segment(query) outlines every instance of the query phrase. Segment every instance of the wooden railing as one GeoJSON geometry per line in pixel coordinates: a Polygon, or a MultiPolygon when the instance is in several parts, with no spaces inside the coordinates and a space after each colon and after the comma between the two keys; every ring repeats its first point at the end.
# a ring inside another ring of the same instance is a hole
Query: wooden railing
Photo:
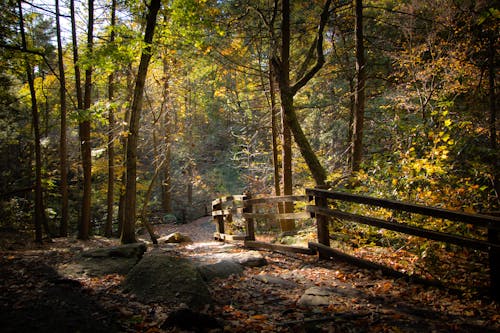
{"type": "MultiPolygon", "coordinates": [[[[214,220],[217,226],[216,239],[242,239],[251,246],[272,247],[255,241],[254,218],[283,219],[315,217],[317,229],[317,243],[309,242],[309,248],[298,252],[309,253],[313,252],[318,254],[320,258],[328,258],[341,255],[340,251],[330,248],[329,220],[333,218],[377,227],[434,240],[487,252],[489,256],[490,276],[490,284],[493,298],[500,299],[500,218],[492,216],[466,213],[391,200],[319,189],[306,189],[306,196],[289,196],[252,199],[248,196],[233,196],[214,200],[212,204],[214,220]],[[340,207],[331,201],[356,203],[389,209],[400,212],[413,213],[472,225],[478,228],[485,228],[488,233],[488,240],[483,240],[426,229],[391,220],[385,220],[373,217],[347,212],[333,207],[340,207]],[[305,207],[305,211],[285,214],[259,214],[253,212],[254,207],[259,204],[290,202],[305,201],[310,203],[314,200],[314,205],[310,204],[305,207]],[[224,223],[231,222],[231,215],[238,212],[245,220],[245,235],[237,237],[224,235],[224,223]]],[[[286,245],[280,248],[287,249],[286,245]]]]}
{"type": "Polygon", "coordinates": [[[295,195],[269,197],[253,198],[248,194],[244,195],[238,195],[219,198],[212,202],[212,212],[213,220],[216,226],[216,231],[213,237],[218,240],[229,241],[245,241],[245,246],[257,248],[266,248],[276,250],[291,251],[299,253],[311,254],[315,254],[314,250],[307,248],[272,244],[256,240],[255,222],[259,219],[275,221],[286,220],[307,219],[311,218],[311,214],[304,209],[299,212],[280,213],[278,208],[275,213],[260,213],[261,206],[273,206],[277,208],[281,204],[285,203],[308,202],[308,196],[293,196],[295,195]],[[232,223],[235,216],[244,219],[245,229],[245,234],[230,234],[226,232],[227,224],[232,223]]]}

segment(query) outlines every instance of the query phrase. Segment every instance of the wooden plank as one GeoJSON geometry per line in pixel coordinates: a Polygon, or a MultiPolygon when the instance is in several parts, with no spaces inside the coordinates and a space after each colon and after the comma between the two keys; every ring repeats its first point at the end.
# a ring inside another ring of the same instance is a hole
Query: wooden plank
{"type": "Polygon", "coordinates": [[[239,207],[237,208],[232,208],[228,209],[216,210],[212,211],[212,216],[218,216],[235,215],[240,214],[243,212],[243,208],[239,207]]]}
{"type": "Polygon", "coordinates": [[[245,206],[260,204],[278,203],[285,202],[297,202],[295,201],[305,202],[309,201],[309,196],[303,195],[300,196],[296,195],[289,195],[285,196],[279,196],[267,197],[245,200],[245,206]]]}
{"type": "Polygon", "coordinates": [[[311,218],[310,213],[306,212],[299,212],[295,213],[243,213],[242,215],[245,219],[254,218],[259,218],[275,220],[286,219],[302,219],[311,218]]]}
{"type": "Polygon", "coordinates": [[[490,229],[500,230],[500,217],[491,216],[479,214],[472,214],[439,208],[431,207],[415,204],[406,203],[393,200],[376,198],[342,192],[336,192],[318,189],[306,189],[306,194],[312,196],[317,196],[327,198],[377,206],[380,207],[416,213],[424,215],[472,224],[490,229]]]}
{"type": "Polygon", "coordinates": [[[212,205],[214,206],[218,204],[221,204],[225,202],[232,201],[244,201],[246,197],[246,195],[231,195],[233,196],[228,196],[215,199],[212,201],[212,205]]]}
{"type": "Polygon", "coordinates": [[[256,241],[245,241],[244,244],[245,247],[253,248],[257,249],[261,248],[268,249],[274,251],[279,251],[297,253],[312,255],[313,255],[317,252],[309,248],[295,246],[291,246],[278,244],[273,244],[264,242],[256,241]]]}
{"type": "Polygon", "coordinates": [[[314,206],[307,206],[305,210],[318,214],[340,218],[355,222],[369,225],[403,233],[449,243],[476,249],[484,251],[488,251],[492,248],[500,249],[500,245],[480,240],[444,233],[407,225],[401,223],[388,221],[376,218],[353,214],[336,210],[314,206]]]}
{"type": "MultiPolygon", "coordinates": [[[[243,215],[245,222],[247,239],[253,241],[255,240],[255,224],[253,218],[249,217],[244,217],[244,214],[252,214],[253,210],[253,206],[251,205],[246,205],[244,209],[243,210],[243,215]]],[[[250,193],[247,199],[251,199],[250,193]]]]}

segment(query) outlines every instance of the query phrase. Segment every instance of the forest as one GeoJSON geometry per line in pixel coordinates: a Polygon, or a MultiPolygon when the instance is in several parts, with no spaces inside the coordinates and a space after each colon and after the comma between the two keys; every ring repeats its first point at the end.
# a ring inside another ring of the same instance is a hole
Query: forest
{"type": "Polygon", "coordinates": [[[171,216],[186,222],[203,215],[211,200],[221,195],[240,194],[245,191],[257,194],[303,194],[303,189],[318,184],[376,196],[471,212],[494,213],[499,211],[499,180],[496,94],[498,11],[493,2],[459,1],[364,1],[358,13],[351,2],[317,1],[291,2],[287,20],[278,2],[212,1],[181,0],[161,3],[155,14],[151,4],[115,1],[66,3],[4,1],[2,5],[2,47],[1,167],[2,225],[30,229],[35,219],[38,241],[43,232],[53,236],[77,232],[81,239],[93,234],[116,235],[124,217],[126,193],[137,192],[128,206],[137,206],[134,216],[171,216]],[[125,170],[135,164],[133,189],[125,170]]]}
{"type": "MultiPolygon", "coordinates": [[[[2,0],[0,15],[0,228],[4,246],[14,234],[24,234],[37,244],[51,243],[54,238],[75,237],[80,241],[110,238],[122,244],[137,243],[138,233],[153,226],[186,224],[210,214],[214,198],[245,193],[254,197],[304,195],[307,188],[327,189],[487,216],[500,216],[500,165],[497,74],[500,12],[496,0],[317,0],[301,1],[279,0],[2,0]]],[[[434,277],[440,269],[437,258],[453,262],[458,254],[487,276],[487,258],[478,252],[401,235],[377,228],[334,222],[328,228],[354,251],[382,244],[400,255],[401,248],[434,267],[426,266],[418,273],[434,277]]],[[[471,224],[460,224],[437,218],[411,220],[432,230],[488,239],[488,235],[471,224]]],[[[281,220],[275,234],[280,232],[311,236],[312,221],[281,220]]],[[[455,284],[488,284],[475,275],[461,278],[462,271],[453,267],[455,284]]],[[[347,205],[352,212],[367,211],[390,221],[395,217],[383,210],[347,205]]],[[[294,212],[293,206],[283,204],[279,212],[294,212]]]]}

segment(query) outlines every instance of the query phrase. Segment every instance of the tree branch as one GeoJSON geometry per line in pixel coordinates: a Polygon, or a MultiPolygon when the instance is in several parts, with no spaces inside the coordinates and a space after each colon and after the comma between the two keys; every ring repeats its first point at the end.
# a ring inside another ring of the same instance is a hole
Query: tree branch
{"type": "MultiPolygon", "coordinates": [[[[313,78],[316,73],[320,70],[325,62],[325,58],[323,52],[323,35],[324,29],[328,20],[329,10],[332,0],[326,0],[325,4],[322,11],[321,16],[320,23],[318,28],[318,32],[317,36],[315,40],[316,44],[316,53],[317,60],[315,65],[290,88],[292,95],[295,95],[300,89],[306,85],[309,80],[313,78]]],[[[311,60],[308,53],[308,56],[304,62],[307,63],[311,60]]]]}

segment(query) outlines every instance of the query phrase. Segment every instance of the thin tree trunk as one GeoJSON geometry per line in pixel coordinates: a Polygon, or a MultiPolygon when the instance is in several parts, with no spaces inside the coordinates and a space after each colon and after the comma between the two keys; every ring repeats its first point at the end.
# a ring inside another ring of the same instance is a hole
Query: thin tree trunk
{"type": "MultiPolygon", "coordinates": [[[[81,206],[81,212],[78,236],[79,239],[85,240],[89,239],[91,224],[91,189],[92,185],[91,174],[92,161],[91,154],[91,127],[89,110],[91,105],[92,83],[92,66],[88,65],[85,71],[85,78],[84,103],[83,107],[84,109],[83,119],[80,119],[79,128],[79,132],[81,148],[83,175],[83,194],[81,206]]],[[[88,0],[88,20],[87,43],[87,56],[91,56],[93,51],[93,27],[94,5],[93,0],[88,0]]]]}
{"type": "MultiPolygon", "coordinates": [[[[114,73],[111,73],[108,78],[108,99],[110,103],[110,107],[108,111],[108,142],[107,146],[108,154],[108,174],[107,197],[107,216],[105,228],[105,237],[112,237],[114,201],[115,161],[114,140],[115,136],[114,134],[115,120],[114,113],[115,107],[113,102],[114,100],[114,73]]],[[[112,0],[111,15],[111,28],[110,43],[114,44],[115,39],[116,11],[116,0],[112,0]]]]}
{"type": "MultiPolygon", "coordinates": [[[[121,174],[121,178],[119,194],[118,220],[118,235],[122,235],[123,226],[125,222],[125,199],[126,177],[126,157],[127,137],[122,135],[120,140],[123,148],[123,162],[121,174]]],[[[127,77],[127,91],[131,93],[129,93],[126,99],[127,103],[131,101],[133,93],[133,88],[132,71],[131,64],[129,64],[128,72],[127,77]]],[[[125,110],[124,119],[124,124],[130,124],[130,109],[128,106],[125,110]]],[[[123,131],[125,131],[127,127],[123,126],[123,131]]]]}
{"type": "Polygon", "coordinates": [[[170,115],[168,111],[169,107],[169,84],[168,63],[165,54],[163,61],[164,82],[163,95],[163,103],[162,105],[164,109],[164,134],[165,132],[164,141],[165,146],[164,167],[164,177],[162,185],[163,200],[162,200],[164,212],[168,214],[172,213],[171,181],[170,165],[171,157],[171,128],[170,115]]]}
{"type": "Polygon", "coordinates": [[[363,145],[363,125],[364,121],[365,99],[366,66],[365,60],[363,38],[363,9],[362,0],[355,0],[355,19],[356,59],[356,73],[355,100],[355,109],[353,123],[351,169],[353,173],[359,170],[362,159],[363,145]]]}
{"type": "Polygon", "coordinates": [[[68,218],[69,214],[68,197],[68,174],[67,151],[67,124],[66,85],[63,57],[63,53],[61,33],[59,13],[59,0],[55,0],[57,45],[58,51],[59,81],[60,79],[60,111],[61,115],[60,124],[60,164],[61,184],[60,188],[61,196],[61,217],[59,233],[60,237],[66,237],[68,233],[68,218]]]}
{"type": "Polygon", "coordinates": [[[151,0],[147,17],[144,41],[146,45],[142,53],[134,91],[134,96],[131,111],[131,118],[128,137],[127,138],[127,157],[126,161],[127,169],[127,179],[125,199],[125,222],[122,229],[121,243],[132,243],[136,241],[135,232],[136,210],[136,203],[137,149],[138,136],[140,127],[140,120],[142,108],[144,86],[147,74],[148,65],[151,58],[151,45],[153,38],[157,15],[161,4],[161,0],[151,0]]]}
{"type": "Polygon", "coordinates": [[[273,164],[274,172],[274,182],[275,196],[281,196],[280,179],[280,167],[278,153],[279,155],[278,146],[278,140],[279,130],[277,120],[277,116],[276,97],[274,75],[271,68],[269,72],[270,98],[271,103],[272,137],[273,164]]]}
{"type": "Polygon", "coordinates": [[[151,197],[153,188],[159,175],[165,161],[165,160],[161,163],[155,167],[155,172],[152,178],[145,195],[143,204],[141,210],[140,217],[141,221],[146,228],[154,245],[159,243],[157,241],[157,236],[155,235],[154,230],[147,218],[147,210],[151,197]]]}
{"type": "MultiPolygon", "coordinates": [[[[283,195],[293,195],[293,184],[292,161],[292,137],[291,133],[290,128],[286,120],[285,111],[282,104],[281,120],[282,138],[282,159],[283,195]]],[[[280,220],[281,232],[287,232],[291,231],[295,229],[295,221],[292,219],[280,220]]],[[[283,205],[283,213],[293,213],[293,202],[284,202],[283,205]]]]}
{"type": "MultiPolygon", "coordinates": [[[[34,134],[35,160],[35,204],[34,211],[35,241],[42,244],[42,226],[44,219],[44,215],[42,177],[42,170],[41,149],[40,140],[39,117],[34,80],[33,70],[30,64],[27,56],[25,56],[26,73],[30,90],[31,100],[32,123],[34,134]]],[[[27,47],[26,37],[24,27],[24,21],[21,2],[19,0],[18,5],[20,20],[20,29],[22,41],[22,49],[26,51],[27,47]]]]}

